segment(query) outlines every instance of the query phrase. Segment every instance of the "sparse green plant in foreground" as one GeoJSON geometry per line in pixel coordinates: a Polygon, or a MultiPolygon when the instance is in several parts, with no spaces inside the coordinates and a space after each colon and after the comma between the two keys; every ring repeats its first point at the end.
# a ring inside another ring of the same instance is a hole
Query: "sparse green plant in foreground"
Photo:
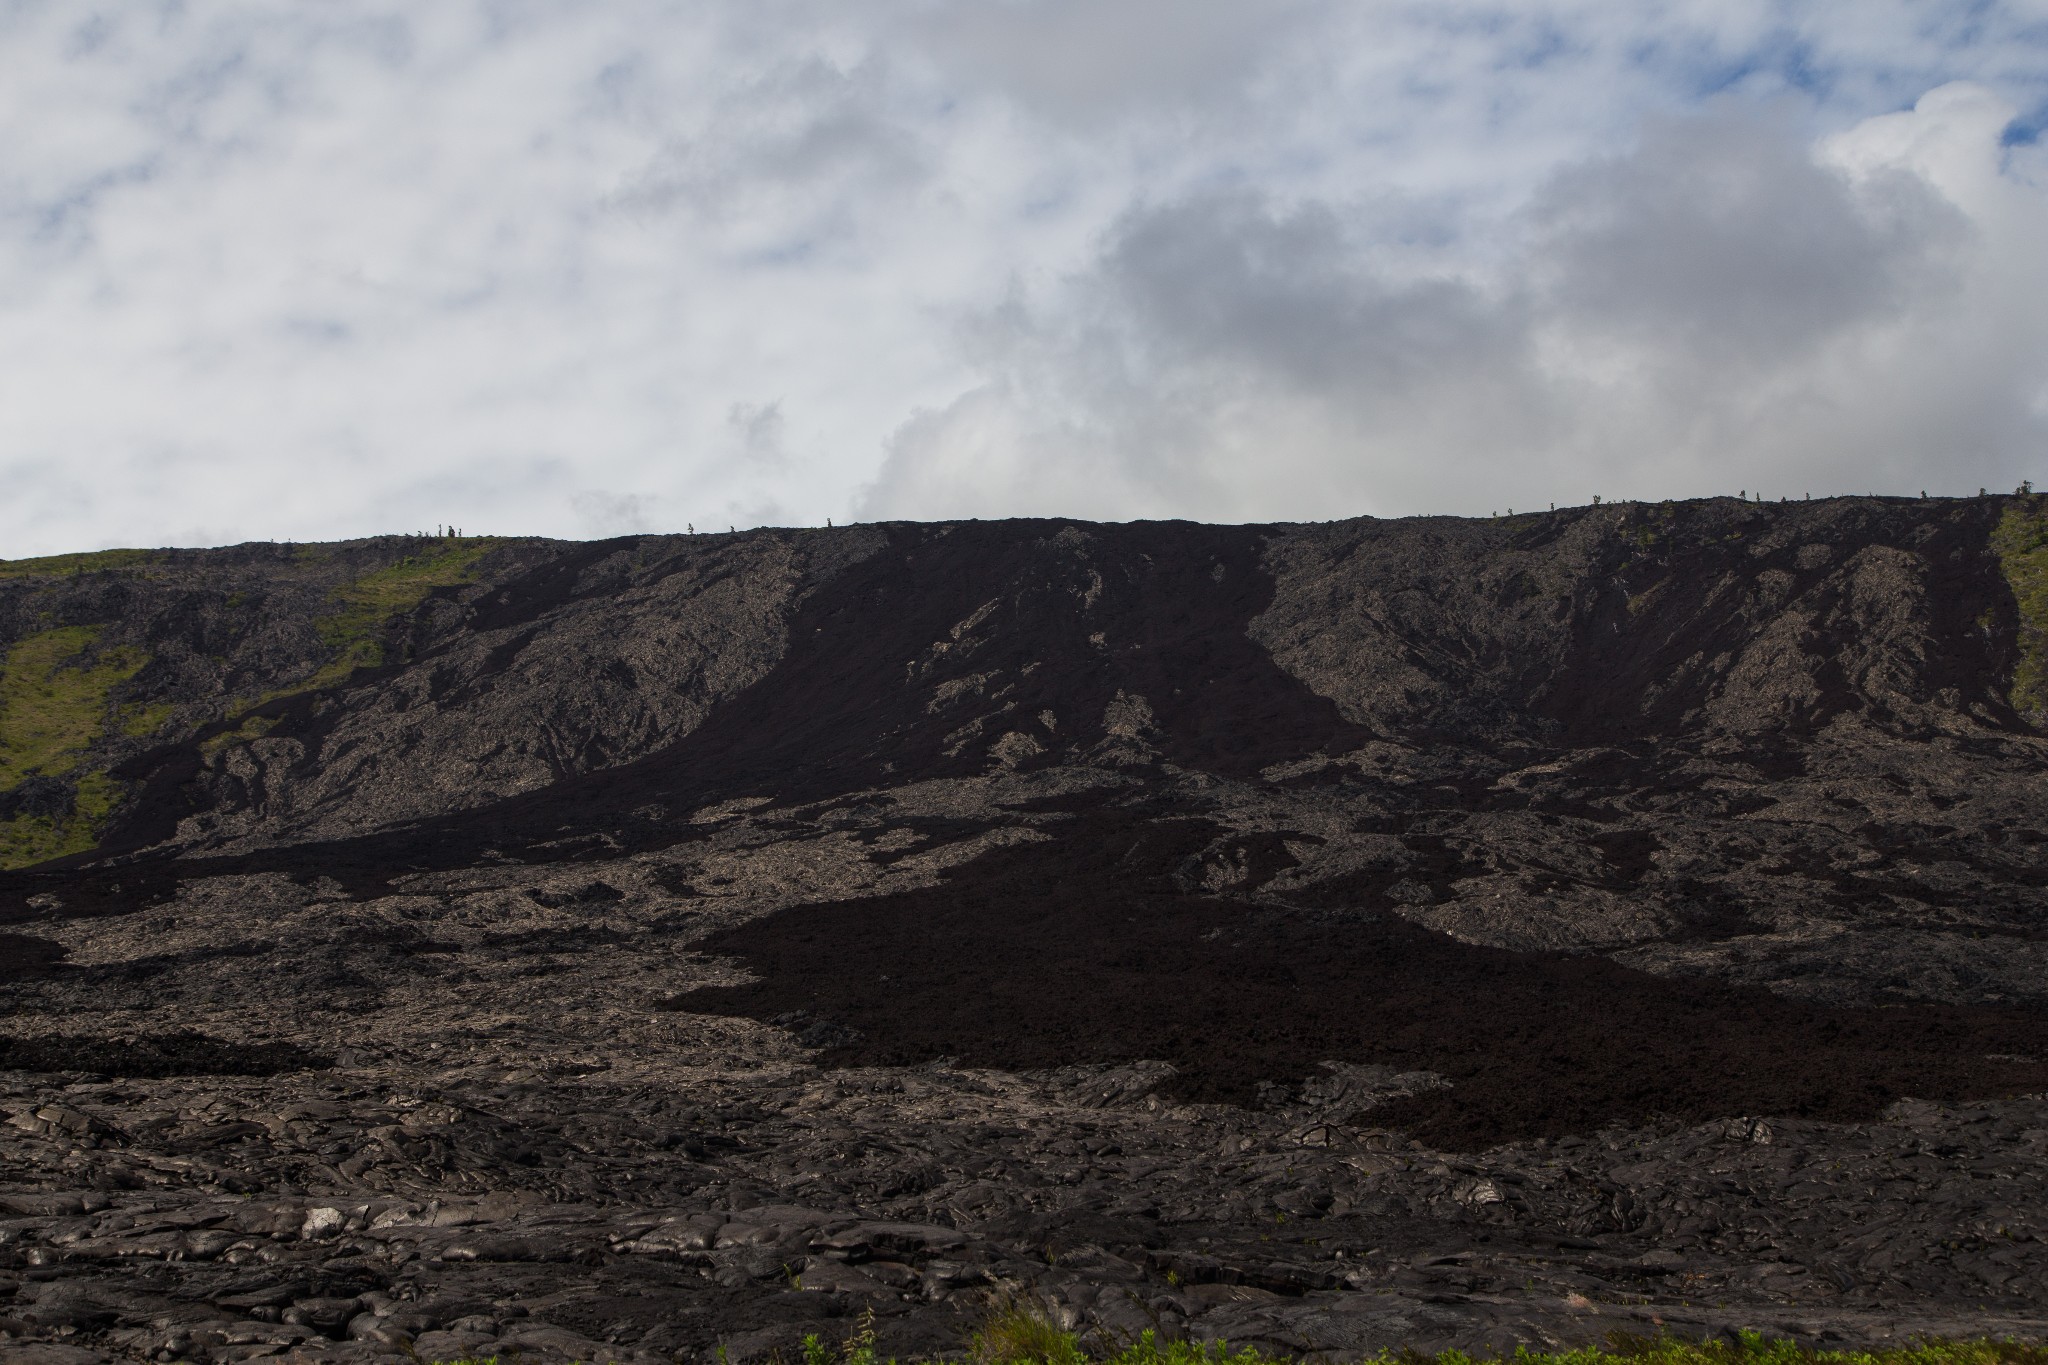
{"type": "MultiPolygon", "coordinates": [[[[1456,1350],[1431,1355],[1411,1350],[1388,1351],[1367,1359],[1367,1365],[1478,1365],[1495,1359],[1518,1365],[2048,1365],[2048,1346],[1989,1340],[1923,1342],[1871,1351],[1814,1350],[1789,1340],[1769,1340],[1747,1331],[1736,1338],[1697,1342],[1674,1337],[1642,1338],[1616,1332],[1605,1345],[1552,1353],[1519,1348],[1509,1356],[1475,1356],[1456,1350]]],[[[1152,1330],[1114,1351],[1085,1351],[1073,1334],[1059,1330],[1039,1314],[996,1314],[976,1337],[966,1356],[941,1365],[1295,1365],[1293,1358],[1268,1354],[1249,1348],[1233,1351],[1225,1343],[1161,1342],[1152,1330]],[[1027,1330],[1023,1319],[1035,1320],[1027,1330]]],[[[871,1317],[861,1331],[835,1349],[815,1335],[804,1338],[799,1362],[772,1361],[772,1365],[877,1365],[871,1317]]],[[[435,1365],[498,1365],[497,1357],[431,1362],[435,1365]]]]}
{"type": "MultiPolygon", "coordinates": [[[[1006,1291],[992,1299],[982,1324],[972,1337],[968,1355],[978,1365],[1009,1365],[1035,1361],[1044,1365],[1087,1365],[1088,1357],[1075,1334],[1064,1328],[1051,1304],[1006,1291]]],[[[1153,1337],[1149,1332],[1138,1344],[1149,1345],[1153,1337]]]]}
{"type": "Polygon", "coordinates": [[[2010,701],[2015,709],[2035,727],[2048,726],[2048,495],[2024,495],[2011,498],[1990,540],[2018,607],[2020,656],[2015,666],[2010,701]]]}
{"type": "MultiPolygon", "coordinates": [[[[1411,1350],[1389,1351],[1372,1358],[1374,1365],[1476,1365],[1481,1360],[1504,1359],[1519,1365],[1726,1365],[2041,1365],[2048,1360],[2048,1348],[2001,1342],[1934,1342],[1872,1352],[1814,1351],[1789,1340],[1767,1340],[1752,1332],[1735,1340],[1691,1341],[1674,1337],[1642,1338],[1615,1333],[1604,1346],[1557,1352],[1533,1351],[1523,1346],[1507,1357],[1478,1357],[1456,1350],[1430,1355],[1411,1350]]],[[[1292,1365],[1291,1359],[1248,1348],[1234,1351],[1225,1343],[1162,1342],[1149,1330],[1118,1351],[1091,1353],[1082,1351],[1069,1335],[1060,1346],[1063,1355],[976,1356],[975,1365],[1189,1365],[1292,1365]]]]}

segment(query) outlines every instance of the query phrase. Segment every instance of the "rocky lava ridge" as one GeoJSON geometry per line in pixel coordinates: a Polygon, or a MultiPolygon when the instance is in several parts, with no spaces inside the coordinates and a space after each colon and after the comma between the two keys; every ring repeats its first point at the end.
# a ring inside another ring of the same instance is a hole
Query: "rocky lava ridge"
{"type": "Polygon", "coordinates": [[[532,1359],[765,1356],[874,1312],[886,1352],[955,1350],[991,1291],[1027,1294],[1101,1341],[1147,1329],[1322,1355],[1755,1327],[1823,1343],[2043,1330],[2048,756],[2040,694],[2048,501],[2017,498],[1625,504],[1519,517],[1239,527],[1014,521],[563,542],[386,540],[0,562],[0,1333],[22,1360],[385,1359],[520,1352],[532,1359]]]}

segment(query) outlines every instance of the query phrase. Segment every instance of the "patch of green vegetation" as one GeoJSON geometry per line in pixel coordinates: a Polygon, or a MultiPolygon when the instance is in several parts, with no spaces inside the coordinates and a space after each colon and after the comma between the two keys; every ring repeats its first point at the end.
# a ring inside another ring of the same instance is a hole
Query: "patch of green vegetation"
{"type": "Polygon", "coordinates": [[[210,758],[232,745],[253,741],[268,733],[277,724],[273,718],[260,716],[245,716],[236,728],[212,736],[201,743],[200,747],[203,754],[210,758]]]}
{"type": "Polygon", "coordinates": [[[75,793],[69,815],[19,815],[0,822],[0,868],[18,867],[93,848],[119,793],[105,773],[81,771],[90,749],[108,727],[112,689],[135,675],[148,660],[141,650],[126,646],[96,651],[103,625],[49,629],[15,643],[0,662],[0,790],[12,789],[30,777],[45,777],[73,781],[75,793]]]}
{"type": "Polygon", "coordinates": [[[9,649],[0,667],[0,790],[9,787],[34,774],[56,775],[71,770],[103,730],[111,689],[135,675],[147,661],[147,655],[134,647],[120,646],[89,656],[106,628],[99,625],[51,629],[25,638],[9,649]]]}
{"type": "Polygon", "coordinates": [[[493,538],[480,537],[436,542],[433,549],[358,578],[333,594],[338,609],[321,619],[317,627],[324,642],[341,652],[342,659],[328,666],[375,667],[384,662],[380,628],[393,616],[415,607],[434,589],[456,586],[471,580],[476,563],[497,544],[493,538]]]}
{"type": "Polygon", "coordinates": [[[114,549],[97,552],[76,553],[17,560],[0,560],[0,578],[62,576],[134,567],[150,562],[154,557],[154,552],[140,549],[114,549]]]}
{"type": "Polygon", "coordinates": [[[118,715],[118,722],[121,733],[127,737],[140,738],[156,733],[168,722],[175,708],[170,702],[149,704],[131,703],[121,706],[118,715]]]}
{"type": "MultiPolygon", "coordinates": [[[[319,618],[315,625],[321,639],[336,654],[310,676],[243,702],[230,717],[275,700],[320,690],[344,682],[357,668],[373,668],[384,664],[383,627],[392,617],[416,607],[434,589],[457,586],[472,581],[477,562],[504,542],[494,537],[470,537],[433,542],[430,549],[358,577],[332,593],[333,608],[319,618]]],[[[254,735],[235,731],[208,741],[208,753],[254,735]]],[[[335,552],[328,546],[307,546],[298,552],[303,559],[327,559],[335,552]]]]}
{"type": "Polygon", "coordinates": [[[119,794],[118,786],[103,772],[87,772],[77,779],[73,808],[69,817],[20,816],[0,821],[0,870],[29,866],[56,858],[87,852],[94,848],[119,794]]]}
{"type": "Polygon", "coordinates": [[[2015,667],[2010,696],[2011,706],[2035,727],[2048,727],[2048,495],[2023,495],[2010,498],[1990,541],[2018,607],[2020,657],[2015,667]]]}
{"type": "MultiPolygon", "coordinates": [[[[1511,1355],[1477,1357],[1455,1350],[1429,1355],[1409,1349],[1372,1356],[1366,1365],[1477,1365],[1498,1360],[1518,1365],[2048,1365],[2048,1347],[2007,1341],[1927,1341],[1869,1351],[1812,1350],[1790,1340],[1767,1340],[1757,1333],[1744,1331],[1737,1339],[1696,1342],[1674,1337],[1644,1338],[1615,1333],[1606,1346],[1554,1352],[1518,1349],[1511,1355]]],[[[933,1365],[1299,1365],[1294,1359],[1247,1348],[1233,1352],[1226,1343],[1160,1342],[1150,1329],[1122,1348],[1107,1353],[1083,1350],[1074,1334],[1057,1330],[1036,1313],[993,1318],[976,1336],[963,1359],[933,1365]]],[[[836,1349],[815,1335],[804,1338],[800,1365],[883,1365],[876,1353],[871,1323],[836,1349]]],[[[497,1365],[497,1358],[464,1358],[432,1365],[497,1365]]]]}

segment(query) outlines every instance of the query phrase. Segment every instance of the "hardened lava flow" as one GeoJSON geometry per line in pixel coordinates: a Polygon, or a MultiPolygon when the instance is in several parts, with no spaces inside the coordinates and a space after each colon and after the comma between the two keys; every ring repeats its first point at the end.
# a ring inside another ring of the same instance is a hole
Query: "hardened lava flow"
{"type": "Polygon", "coordinates": [[[410,538],[0,562],[0,1358],[74,1365],[116,1361],[765,1360],[872,1326],[885,1356],[956,1354],[991,1301],[1031,1302],[1103,1347],[1145,1332],[1344,1360],[1392,1348],[1480,1350],[1751,1329],[1829,1346],[2048,1330],[2048,499],[1625,503],[1526,516],[1251,526],[1004,521],[562,541],[410,538]]]}

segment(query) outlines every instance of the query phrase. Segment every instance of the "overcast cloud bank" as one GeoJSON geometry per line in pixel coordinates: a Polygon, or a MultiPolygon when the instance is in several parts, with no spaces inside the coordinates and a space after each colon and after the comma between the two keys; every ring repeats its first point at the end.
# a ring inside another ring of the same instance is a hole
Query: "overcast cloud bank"
{"type": "Polygon", "coordinates": [[[983,382],[901,428],[865,505],[876,514],[993,516],[1090,506],[1100,515],[1312,519],[1351,509],[1522,510],[1605,497],[1975,490],[2035,470],[2048,432],[2048,198],[2014,173],[1999,140],[2015,111],[1980,87],[1957,83],[1810,147],[1789,121],[1734,105],[1655,123],[1632,151],[1567,167],[1541,188],[1511,226],[1517,247],[1502,259],[1446,271],[1358,228],[1360,216],[1323,201],[1281,206],[1252,191],[1221,192],[1128,212],[1089,268],[1044,295],[990,311],[973,336],[983,382]]]}
{"type": "Polygon", "coordinates": [[[57,2],[0,7],[0,558],[96,545],[318,538],[435,526],[574,535],[869,517],[1051,515],[1237,520],[1500,510],[1623,496],[1969,491],[2038,475],[2048,410],[2048,174],[2033,134],[2048,94],[2048,11],[2039,5],[1433,5],[1045,0],[998,4],[654,4],[124,6],[95,19],[57,2]]]}

